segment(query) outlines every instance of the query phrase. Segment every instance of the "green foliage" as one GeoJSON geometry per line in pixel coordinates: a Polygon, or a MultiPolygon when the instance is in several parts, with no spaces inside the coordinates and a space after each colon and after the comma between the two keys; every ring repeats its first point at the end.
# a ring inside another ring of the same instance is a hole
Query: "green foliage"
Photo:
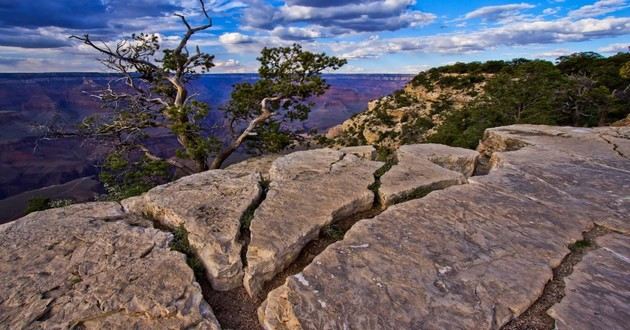
{"type": "Polygon", "coordinates": [[[378,190],[380,189],[381,183],[380,178],[386,173],[395,165],[398,163],[393,150],[386,148],[381,148],[377,150],[377,160],[386,162],[385,164],[377,170],[374,174],[375,181],[367,188],[374,192],[376,200],[378,201],[378,190]]]}
{"type": "Polygon", "coordinates": [[[188,237],[188,232],[184,226],[181,223],[173,232],[173,239],[170,246],[172,251],[176,251],[182,253],[186,255],[186,261],[190,268],[194,271],[195,275],[199,278],[205,276],[205,269],[203,265],[197,256],[195,251],[190,244],[188,237]]]}
{"type": "Polygon", "coordinates": [[[625,79],[630,79],[630,62],[626,62],[620,70],[620,76],[625,79]]]}
{"type": "Polygon", "coordinates": [[[172,175],[166,162],[159,160],[151,160],[143,156],[138,156],[136,160],[133,159],[133,155],[123,152],[114,152],[108,155],[102,166],[99,178],[106,190],[108,199],[113,200],[121,200],[133,196],[139,195],[160,184],[170,181],[172,175]]]}
{"type": "Polygon", "coordinates": [[[337,70],[347,61],[321,53],[318,54],[303,50],[300,45],[295,44],[290,47],[264,48],[260,56],[259,80],[253,83],[241,83],[234,86],[230,101],[223,110],[230,121],[232,129],[245,126],[258,118],[264,118],[247,137],[246,146],[250,149],[255,149],[261,152],[277,152],[289,146],[297,137],[293,132],[290,123],[296,121],[303,121],[307,119],[313,106],[311,98],[325,93],[329,86],[323,78],[322,73],[329,70],[337,70]],[[265,111],[270,111],[271,115],[264,117],[265,111]]]}
{"type": "Polygon", "coordinates": [[[49,198],[37,197],[29,200],[27,203],[26,214],[38,211],[46,210],[51,208],[50,204],[51,200],[49,198]]]}
{"type": "Polygon", "coordinates": [[[343,239],[345,232],[335,224],[331,224],[323,229],[322,232],[324,236],[330,239],[337,241],[343,239]]]}
{"type": "Polygon", "coordinates": [[[595,53],[579,53],[557,59],[557,65],[544,61],[515,60],[510,62],[505,62],[500,72],[487,82],[484,93],[473,102],[460,111],[447,111],[448,115],[435,133],[428,138],[428,142],[445,144],[475,149],[486,128],[515,124],[537,124],[587,126],[603,125],[625,117],[630,113],[630,107],[620,91],[628,88],[628,82],[623,80],[619,73],[623,68],[624,63],[630,59],[630,54],[620,54],[607,58],[595,53]]]}
{"type": "Polygon", "coordinates": [[[73,204],[75,201],[71,199],[53,199],[40,197],[36,197],[31,199],[27,202],[27,207],[24,213],[30,213],[38,211],[41,211],[54,208],[64,207],[73,204]]]}
{"type": "Polygon", "coordinates": [[[592,246],[592,242],[588,240],[579,240],[569,246],[569,249],[573,252],[583,250],[592,246]]]}
{"type": "Polygon", "coordinates": [[[270,121],[260,125],[255,129],[256,134],[250,137],[247,141],[246,145],[250,150],[255,149],[262,153],[266,152],[277,153],[291,145],[294,140],[293,134],[290,130],[282,128],[280,122],[270,121]]]}

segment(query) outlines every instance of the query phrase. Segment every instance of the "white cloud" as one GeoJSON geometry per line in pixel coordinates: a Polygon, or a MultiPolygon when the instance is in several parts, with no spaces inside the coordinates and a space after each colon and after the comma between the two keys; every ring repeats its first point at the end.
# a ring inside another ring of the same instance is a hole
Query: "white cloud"
{"type": "Polygon", "coordinates": [[[537,58],[550,59],[555,59],[559,57],[569,55],[575,52],[565,49],[555,49],[557,50],[552,50],[544,52],[535,55],[533,56],[537,58]]]}
{"type": "Polygon", "coordinates": [[[224,44],[240,44],[249,43],[253,42],[253,39],[249,36],[236,32],[229,32],[231,33],[226,33],[222,34],[219,38],[219,41],[224,44]]]}
{"type": "Polygon", "coordinates": [[[565,42],[575,42],[613,36],[630,34],[630,17],[618,18],[608,17],[610,18],[598,19],[588,18],[575,21],[564,19],[549,21],[518,22],[494,28],[488,28],[474,32],[445,34],[416,38],[396,38],[384,40],[370,40],[357,43],[337,43],[336,47],[345,58],[374,58],[384,54],[412,51],[428,53],[444,53],[455,54],[477,52],[491,49],[501,46],[516,46],[538,44],[549,44],[565,42]]]}
{"type": "Polygon", "coordinates": [[[535,8],[535,6],[531,4],[527,3],[519,3],[515,4],[511,4],[492,6],[488,6],[482,7],[468,13],[464,17],[464,19],[476,19],[497,20],[502,18],[506,18],[517,14],[522,10],[535,8]]]}
{"type": "MultiPolygon", "coordinates": [[[[412,8],[416,0],[371,0],[359,1],[355,0],[345,1],[286,1],[281,7],[275,7],[260,0],[251,0],[251,6],[244,11],[243,22],[247,28],[271,31],[277,28],[287,29],[297,24],[304,24],[329,28],[337,35],[360,32],[395,31],[404,28],[424,26],[436,21],[436,15],[419,11],[412,8]]],[[[303,25],[297,26],[303,29],[303,25]]]]}
{"type": "Polygon", "coordinates": [[[599,48],[598,51],[604,53],[614,54],[622,52],[629,52],[630,50],[630,43],[615,43],[604,47],[599,48]]]}
{"type": "Polygon", "coordinates": [[[593,17],[599,16],[607,14],[621,10],[629,7],[626,0],[600,0],[591,5],[587,5],[580,8],[576,10],[569,12],[568,16],[576,18],[593,17]]]}

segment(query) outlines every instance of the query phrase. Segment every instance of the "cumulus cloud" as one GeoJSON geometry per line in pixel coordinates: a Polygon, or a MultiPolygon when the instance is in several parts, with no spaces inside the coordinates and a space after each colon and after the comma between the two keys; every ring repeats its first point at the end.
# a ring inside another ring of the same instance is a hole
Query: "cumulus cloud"
{"type": "Polygon", "coordinates": [[[219,38],[219,41],[224,44],[241,44],[252,43],[253,39],[249,36],[236,32],[229,32],[231,33],[226,33],[222,34],[219,38]]]}
{"type": "Polygon", "coordinates": [[[537,44],[549,44],[565,42],[575,42],[622,35],[630,34],[630,17],[618,18],[611,17],[602,19],[587,18],[574,21],[563,19],[552,21],[542,21],[518,22],[494,28],[488,28],[469,33],[459,33],[445,34],[416,38],[397,38],[385,40],[370,40],[359,43],[340,43],[336,45],[342,52],[342,56],[348,58],[373,58],[384,54],[411,51],[431,53],[447,53],[451,54],[477,52],[486,50],[501,46],[517,46],[537,44]]]}
{"type": "Polygon", "coordinates": [[[629,52],[630,50],[630,43],[615,43],[604,47],[599,48],[598,51],[603,53],[614,54],[622,52],[629,52]]]}
{"type": "Polygon", "coordinates": [[[629,7],[627,0],[600,0],[591,5],[586,5],[576,10],[569,12],[569,17],[579,18],[590,17],[595,17],[607,14],[621,10],[629,7]]]}
{"type": "Polygon", "coordinates": [[[492,6],[486,6],[479,8],[464,15],[464,19],[482,19],[490,21],[496,21],[517,15],[523,10],[535,8],[535,6],[531,4],[527,3],[514,3],[516,4],[511,4],[492,6]]]}
{"type": "MultiPolygon", "coordinates": [[[[411,9],[416,0],[399,0],[333,1],[325,0],[321,1],[289,0],[279,7],[274,6],[262,1],[254,0],[250,6],[245,10],[243,21],[247,27],[272,31],[279,27],[285,29],[280,31],[289,31],[293,24],[303,24],[334,29],[336,33],[342,33],[386,31],[393,31],[405,28],[423,26],[431,23],[436,19],[436,15],[411,9]]],[[[287,33],[286,35],[294,38],[300,34],[294,33],[287,33]]],[[[311,38],[312,34],[307,34],[306,38],[311,38]]]]}
{"type": "Polygon", "coordinates": [[[534,56],[534,57],[538,58],[549,59],[554,59],[574,53],[574,52],[567,49],[555,49],[557,50],[552,50],[539,53],[534,56]]]}

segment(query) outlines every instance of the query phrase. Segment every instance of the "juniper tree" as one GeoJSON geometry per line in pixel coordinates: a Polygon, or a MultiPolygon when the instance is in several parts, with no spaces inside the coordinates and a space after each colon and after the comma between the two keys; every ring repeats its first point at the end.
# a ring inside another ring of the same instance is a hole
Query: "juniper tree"
{"type": "Polygon", "coordinates": [[[322,77],[324,70],[337,70],[345,64],[347,60],[329,56],[323,53],[318,54],[303,50],[300,45],[295,44],[289,47],[264,48],[258,60],[260,62],[259,79],[254,83],[243,83],[235,85],[230,101],[224,109],[229,125],[231,140],[222,146],[211,165],[211,168],[219,168],[224,161],[241,146],[267,151],[278,151],[299,137],[291,129],[290,122],[306,120],[313,105],[311,97],[322,95],[330,87],[322,77]]]}
{"type": "Polygon", "coordinates": [[[176,14],[187,29],[174,49],[161,49],[159,36],[155,34],[140,33],[113,44],[95,41],[87,34],[80,36],[71,36],[100,53],[103,57],[100,61],[108,69],[121,77],[110,82],[106,88],[92,95],[100,100],[107,111],[102,115],[96,115],[86,118],[81,125],[81,132],[86,136],[111,143],[113,151],[118,155],[136,152],[141,154],[150,161],[163,161],[188,173],[208,169],[207,159],[212,149],[214,139],[204,135],[200,122],[208,115],[208,105],[195,99],[195,95],[189,93],[188,84],[197,74],[206,72],[214,66],[213,62],[214,56],[203,52],[197,46],[194,52],[189,52],[188,43],[194,35],[211,27],[212,21],[202,0],[200,0],[201,10],[208,23],[198,26],[192,26],[184,15],[176,14]],[[168,130],[175,136],[181,148],[177,157],[163,157],[153,153],[149,147],[150,131],[156,129],[168,130]],[[193,160],[196,166],[192,167],[181,159],[193,160]]]}
{"type": "Polygon", "coordinates": [[[229,131],[228,139],[223,140],[206,132],[202,123],[209,111],[209,105],[199,101],[188,91],[191,80],[213,68],[214,56],[203,52],[197,47],[190,53],[187,45],[194,35],[211,27],[212,21],[202,0],[200,0],[202,14],[208,22],[194,28],[185,16],[176,14],[187,29],[174,49],[162,49],[159,35],[143,33],[136,34],[113,45],[94,41],[89,35],[71,36],[104,55],[100,61],[118,76],[104,89],[92,95],[101,101],[106,111],[102,114],[87,117],[81,124],[81,135],[102,142],[108,142],[112,146],[100,177],[114,198],[121,198],[141,193],[169,175],[165,163],[186,173],[219,168],[230,155],[240,148],[277,151],[287,146],[299,137],[291,129],[291,122],[306,120],[313,105],[310,98],[324,93],[330,87],[322,77],[325,70],[336,70],[345,64],[346,60],[306,51],[296,44],[290,47],[263,48],[260,57],[259,79],[254,83],[237,84],[227,105],[223,109],[229,131]],[[155,154],[150,147],[152,134],[155,129],[168,130],[175,137],[181,147],[174,155],[155,154]]]}

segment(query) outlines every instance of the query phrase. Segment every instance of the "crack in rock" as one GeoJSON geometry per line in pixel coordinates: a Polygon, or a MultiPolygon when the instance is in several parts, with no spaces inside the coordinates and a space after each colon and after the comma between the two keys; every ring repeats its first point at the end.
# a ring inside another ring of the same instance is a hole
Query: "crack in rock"
{"type": "Polygon", "coordinates": [[[607,143],[612,146],[613,151],[623,158],[627,158],[628,159],[629,157],[619,150],[619,146],[610,140],[611,139],[606,138],[604,134],[599,134],[599,137],[607,143]]]}

